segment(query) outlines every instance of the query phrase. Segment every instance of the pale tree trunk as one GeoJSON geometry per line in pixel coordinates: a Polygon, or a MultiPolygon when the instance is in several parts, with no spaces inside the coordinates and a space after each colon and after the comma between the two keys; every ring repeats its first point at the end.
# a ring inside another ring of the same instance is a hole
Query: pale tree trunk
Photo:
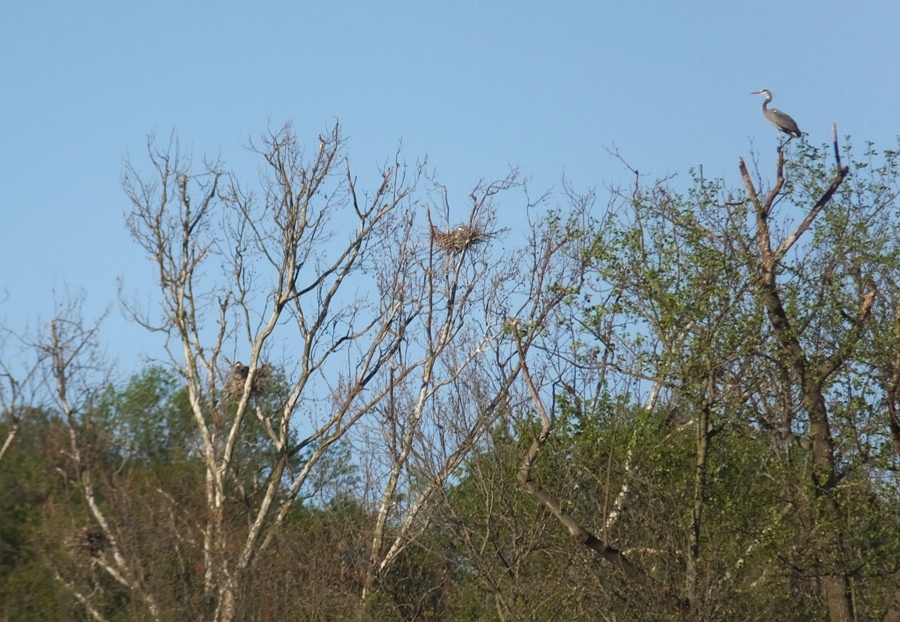
{"type": "MultiPolygon", "coordinates": [[[[152,620],[160,620],[162,613],[155,597],[144,583],[138,559],[128,559],[119,541],[117,532],[97,498],[91,461],[84,457],[79,430],[90,430],[89,409],[92,400],[106,384],[98,354],[97,334],[99,323],[91,327],[85,326],[81,311],[81,299],[75,299],[64,303],[50,323],[48,336],[35,347],[43,354],[48,383],[52,384],[59,410],[67,425],[69,437],[69,455],[75,475],[75,483],[89,510],[90,516],[102,533],[103,545],[90,562],[128,590],[143,604],[152,620]]],[[[82,592],[74,583],[65,579],[55,570],[56,578],[71,591],[93,618],[102,620],[102,615],[90,602],[90,595],[82,592]]]]}
{"type": "MultiPolygon", "coordinates": [[[[347,159],[341,157],[344,143],[337,124],[321,137],[309,159],[290,127],[263,136],[261,148],[251,147],[265,163],[261,199],[224,173],[219,163],[206,163],[206,169],[194,174],[178,158],[177,147],[162,152],[149,148],[157,179],[146,183],[129,164],[124,185],[134,207],[127,221],[131,234],[158,265],[164,318],[158,323],[132,310],[135,320],[168,336],[173,361],[185,379],[206,472],[206,514],[202,534],[205,590],[212,620],[230,622],[240,612],[239,596],[259,555],[268,548],[318,461],[387,397],[392,388],[386,372],[403,341],[411,310],[404,297],[410,269],[404,262],[393,266],[390,278],[379,279],[369,298],[353,294],[367,271],[377,271],[377,257],[405,256],[415,244],[413,191],[421,170],[408,171],[399,161],[381,171],[375,187],[359,193],[347,159]],[[246,440],[249,417],[255,417],[265,432],[253,442],[269,444],[274,459],[259,470],[258,496],[242,528],[230,523],[224,510],[234,487],[236,457],[246,440]],[[274,370],[286,382],[284,402],[276,411],[264,410],[258,398],[274,370]],[[223,365],[226,349],[246,355],[248,364],[223,365]],[[294,348],[281,363],[270,356],[287,342],[294,348]],[[219,312],[211,331],[209,310],[219,312]],[[323,413],[319,407],[324,397],[331,407],[323,413]]],[[[402,369],[398,382],[412,371],[402,369]]]]}
{"type": "Polygon", "coordinates": [[[13,355],[6,352],[7,336],[15,337],[13,333],[0,324],[0,411],[7,422],[7,435],[0,447],[0,463],[11,446],[20,428],[28,404],[35,403],[31,398],[36,390],[35,383],[41,367],[40,359],[35,357],[34,348],[26,345],[13,355]],[[16,367],[11,366],[7,361],[15,361],[16,367]]]}

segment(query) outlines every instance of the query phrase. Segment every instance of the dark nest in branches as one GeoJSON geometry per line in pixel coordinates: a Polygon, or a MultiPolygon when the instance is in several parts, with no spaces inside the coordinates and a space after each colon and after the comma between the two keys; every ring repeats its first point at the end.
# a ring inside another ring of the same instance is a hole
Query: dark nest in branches
{"type": "MultiPolygon", "coordinates": [[[[243,392],[249,372],[249,367],[237,361],[231,368],[224,389],[224,393],[229,397],[233,398],[241,396],[243,392]]],[[[255,397],[265,393],[270,389],[271,375],[269,365],[264,364],[257,369],[252,381],[250,389],[250,397],[255,397]]]]}
{"type": "Polygon", "coordinates": [[[85,526],[76,532],[69,541],[70,548],[73,554],[87,556],[94,558],[99,558],[107,547],[109,543],[104,533],[99,527],[93,526],[85,526]]]}
{"type": "Polygon", "coordinates": [[[441,231],[433,226],[431,228],[431,234],[437,246],[444,251],[458,253],[463,251],[490,238],[492,235],[475,226],[465,225],[450,231],[441,231]]]}

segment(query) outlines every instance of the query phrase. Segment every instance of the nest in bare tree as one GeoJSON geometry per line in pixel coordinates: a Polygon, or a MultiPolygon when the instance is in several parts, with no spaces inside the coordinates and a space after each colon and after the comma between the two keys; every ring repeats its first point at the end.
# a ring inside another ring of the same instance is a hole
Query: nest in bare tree
{"type": "Polygon", "coordinates": [[[99,557],[107,547],[109,543],[106,536],[100,528],[96,526],[89,525],[82,528],[73,535],[70,542],[70,546],[74,554],[82,556],[88,556],[95,558],[99,557]]]}
{"type": "Polygon", "coordinates": [[[489,238],[490,234],[474,226],[460,226],[453,230],[449,231],[441,231],[432,226],[431,231],[432,237],[439,248],[448,252],[461,252],[476,244],[483,242],[489,238]]]}
{"type": "MultiPolygon", "coordinates": [[[[228,378],[225,384],[224,391],[226,395],[233,398],[241,396],[244,390],[249,372],[249,367],[237,361],[230,369],[228,378]]],[[[257,369],[252,381],[250,389],[250,396],[255,397],[267,392],[270,386],[271,375],[270,370],[268,365],[263,365],[257,369]]]]}

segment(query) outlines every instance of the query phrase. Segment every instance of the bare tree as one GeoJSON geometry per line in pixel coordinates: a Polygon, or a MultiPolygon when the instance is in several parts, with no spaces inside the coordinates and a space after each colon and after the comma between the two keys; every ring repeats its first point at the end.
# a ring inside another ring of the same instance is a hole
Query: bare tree
{"type": "Polygon", "coordinates": [[[36,381],[40,366],[40,361],[33,349],[5,326],[0,328],[0,401],[0,408],[6,424],[6,437],[0,447],[0,463],[12,444],[21,426],[23,417],[34,404],[37,392],[36,381]],[[7,349],[12,341],[19,341],[20,345],[15,355],[7,355],[7,349]]]}
{"type": "Polygon", "coordinates": [[[258,194],[225,172],[221,163],[208,161],[195,173],[174,144],[160,151],[151,138],[149,152],[154,177],[146,180],[129,164],[124,183],[132,203],[128,229],[157,265],[164,315],[157,321],[128,305],[135,319],[166,337],[171,359],[184,377],[200,440],[198,451],[205,465],[207,515],[202,529],[204,580],[211,619],[229,621],[238,613],[238,596],[256,559],[269,547],[314,469],[331,447],[364,422],[379,435],[372,475],[375,521],[363,595],[427,523],[434,496],[506,406],[508,388],[520,369],[502,347],[505,316],[510,312],[532,321],[535,334],[577,277],[562,257],[567,242],[563,233],[537,230],[527,253],[498,259],[486,250],[496,234],[493,200],[517,183],[515,171],[506,179],[476,187],[467,220],[451,229],[447,202],[440,227],[414,195],[424,165],[409,168],[397,158],[382,170],[371,190],[363,191],[346,158],[339,126],[335,124],[307,155],[289,125],[251,146],[264,163],[258,194]],[[250,443],[262,446],[263,461],[250,484],[239,468],[241,451],[250,443]],[[229,496],[241,498],[250,509],[246,529],[230,524],[226,510],[229,496]],[[489,385],[471,379],[490,375],[489,385]]]}
{"type": "MultiPolygon", "coordinates": [[[[370,434],[369,453],[383,457],[370,465],[369,480],[378,482],[375,520],[364,595],[430,521],[442,488],[500,416],[509,412],[512,387],[522,368],[514,355],[505,321],[512,314],[522,317],[531,327],[522,347],[527,350],[538,333],[545,329],[564,297],[577,289],[581,276],[580,262],[572,251],[572,242],[566,228],[546,221],[531,228],[523,248],[503,256],[493,251],[488,241],[499,234],[494,228],[497,195],[517,185],[517,171],[502,180],[477,186],[470,195],[472,203],[461,224],[452,223],[446,189],[438,185],[443,222],[436,225],[429,209],[427,226],[431,233],[429,242],[408,258],[403,299],[407,302],[404,342],[394,357],[387,387],[389,399],[377,408],[381,418],[370,434]]],[[[383,280],[395,279],[396,265],[382,265],[383,280]]],[[[526,204],[520,208],[526,214],[535,206],[526,204]]]]}
{"type": "MultiPolygon", "coordinates": [[[[91,417],[94,402],[109,383],[110,368],[101,351],[98,333],[102,317],[92,324],[85,321],[82,308],[84,297],[82,293],[57,302],[55,313],[46,330],[31,346],[38,356],[41,378],[66,426],[69,438],[67,456],[70,467],[62,471],[68,480],[75,485],[86,505],[88,522],[73,534],[70,544],[74,555],[87,559],[90,567],[101,569],[104,575],[123,587],[144,605],[151,620],[161,620],[161,608],[145,579],[140,559],[130,555],[123,543],[119,527],[110,517],[98,488],[95,467],[104,445],[91,417]]],[[[104,620],[102,612],[91,604],[89,594],[101,588],[98,579],[91,574],[86,581],[73,577],[67,578],[55,567],[54,575],[84,605],[87,612],[96,620],[104,620]]]]}
{"type": "Polygon", "coordinates": [[[205,463],[207,516],[202,530],[205,586],[213,620],[234,619],[237,595],[258,554],[268,546],[319,459],[386,395],[387,387],[376,385],[402,340],[402,282],[370,298],[365,274],[372,268],[372,257],[389,251],[388,243],[408,244],[412,189],[419,173],[396,162],[383,169],[373,190],[362,193],[343,153],[344,141],[336,123],[308,156],[289,126],[264,136],[260,148],[250,146],[263,160],[261,195],[243,187],[216,162],[206,162],[202,171],[194,173],[175,145],[162,152],[149,143],[155,179],[144,181],[130,165],[124,182],[133,207],[127,221],[131,233],[157,264],[164,314],[159,323],[135,313],[143,324],[166,335],[172,360],[184,376],[201,443],[200,452],[205,463]],[[242,444],[247,443],[250,416],[259,421],[271,460],[257,470],[250,520],[244,532],[236,532],[226,524],[226,501],[238,486],[234,465],[242,444]],[[276,410],[264,407],[260,394],[266,390],[268,376],[276,372],[286,385],[276,410]],[[247,357],[248,364],[223,365],[227,351],[247,357]]]}

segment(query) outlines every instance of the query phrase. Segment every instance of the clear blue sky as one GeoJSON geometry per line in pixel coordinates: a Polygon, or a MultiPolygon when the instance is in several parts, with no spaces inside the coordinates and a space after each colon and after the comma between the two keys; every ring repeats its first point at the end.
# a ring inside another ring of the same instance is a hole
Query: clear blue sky
{"type": "Polygon", "coordinates": [[[124,155],[131,153],[140,165],[148,132],[166,137],[173,128],[196,156],[220,153],[228,164],[246,161],[241,145],[267,127],[291,119],[300,135],[311,139],[337,116],[351,139],[349,154],[357,172],[371,172],[402,140],[408,160],[426,154],[453,195],[464,196],[479,178],[500,176],[515,164],[540,187],[557,184],[562,171],[580,187],[628,182],[628,173],[604,149],[615,146],[634,168],[658,177],[702,164],[706,175],[736,178],[737,159],[749,153],[751,142],[765,153],[775,148],[776,134],[759,113],[760,98],[748,93],[766,87],[775,93],[774,105],[791,114],[814,143],[828,141],[832,120],[859,145],[870,139],[882,148],[894,147],[900,128],[900,3],[895,0],[799,2],[794,0],[673,2],[424,1],[232,2],[32,2],[9,0],[0,4],[0,152],[0,318],[15,329],[52,314],[53,287],[86,290],[89,315],[114,305],[104,333],[110,353],[132,368],[136,351],[149,348],[141,330],[127,325],[116,309],[116,277],[123,277],[129,289],[153,293],[153,266],[129,238],[122,221],[127,204],[120,182],[124,155]]]}

